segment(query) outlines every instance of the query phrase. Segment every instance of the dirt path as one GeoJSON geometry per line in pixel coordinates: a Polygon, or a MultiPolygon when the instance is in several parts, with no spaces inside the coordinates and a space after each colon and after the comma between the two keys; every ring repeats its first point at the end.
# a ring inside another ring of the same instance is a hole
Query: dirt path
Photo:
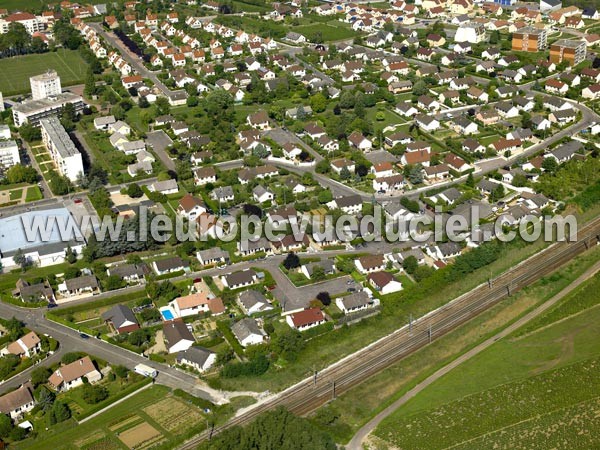
{"type": "Polygon", "coordinates": [[[371,420],[361,428],[360,428],[346,447],[347,450],[361,450],[363,447],[363,443],[371,432],[388,416],[434,382],[461,364],[467,361],[492,345],[497,341],[505,337],[531,320],[539,316],[583,283],[596,274],[600,269],[600,260],[598,262],[556,295],[495,335],[483,342],[440,369],[407,392],[401,397],[378,414],[371,420]]]}

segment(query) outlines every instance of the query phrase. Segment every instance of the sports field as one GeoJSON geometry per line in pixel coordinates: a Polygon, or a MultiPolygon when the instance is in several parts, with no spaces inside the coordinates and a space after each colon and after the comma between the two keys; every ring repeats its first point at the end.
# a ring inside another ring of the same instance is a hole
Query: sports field
{"type": "Polygon", "coordinates": [[[42,54],[34,54],[15,57],[4,59],[0,59],[0,90],[5,97],[11,95],[26,93],[30,91],[29,77],[43,73],[48,69],[52,69],[56,70],[61,78],[61,82],[63,86],[78,84],[83,82],[87,69],[87,65],[77,51],[71,50],[60,49],[55,52],[50,52],[42,54]]]}

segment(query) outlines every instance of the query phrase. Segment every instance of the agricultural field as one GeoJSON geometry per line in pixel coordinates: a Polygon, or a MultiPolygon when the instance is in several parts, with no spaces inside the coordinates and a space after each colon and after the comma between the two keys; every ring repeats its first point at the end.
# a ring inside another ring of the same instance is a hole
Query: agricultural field
{"type": "Polygon", "coordinates": [[[565,448],[564,443],[569,441],[569,448],[596,448],[600,443],[597,432],[598,418],[588,412],[598,408],[600,382],[597,372],[600,361],[600,310],[597,292],[600,276],[596,275],[532,324],[525,335],[520,329],[510,337],[497,343],[436,382],[383,422],[375,432],[378,442],[404,448],[423,448],[423,442],[427,442],[427,448],[443,448],[451,446],[458,448],[530,448],[534,446],[541,448],[565,448]]]}
{"type": "Polygon", "coordinates": [[[5,97],[11,95],[21,94],[30,92],[29,77],[40,74],[50,69],[56,70],[61,78],[61,82],[63,86],[78,84],[83,82],[87,69],[87,65],[81,57],[78,51],[60,49],[55,52],[50,52],[42,54],[32,54],[4,59],[0,59],[0,90],[5,97]]]}
{"type": "Polygon", "coordinates": [[[141,449],[149,448],[168,442],[170,445],[182,439],[195,428],[198,432],[205,423],[201,409],[175,396],[166,387],[155,385],[138,393],[124,402],[116,405],[104,413],[88,421],[75,426],[57,426],[42,434],[39,439],[22,441],[15,445],[15,449],[45,449],[49,448],[111,450],[134,448],[141,449]]]}

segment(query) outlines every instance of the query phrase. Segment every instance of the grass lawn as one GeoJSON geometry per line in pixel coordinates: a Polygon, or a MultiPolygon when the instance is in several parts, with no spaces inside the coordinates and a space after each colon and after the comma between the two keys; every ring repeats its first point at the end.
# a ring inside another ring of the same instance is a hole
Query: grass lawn
{"type": "Polygon", "coordinates": [[[23,193],[23,189],[18,189],[10,191],[9,197],[10,195],[10,201],[14,201],[22,199],[21,198],[23,193]]]}
{"type": "Polygon", "coordinates": [[[316,33],[320,33],[324,42],[348,39],[357,36],[356,32],[350,28],[343,27],[339,22],[332,22],[336,25],[326,24],[314,24],[303,26],[295,27],[295,31],[305,36],[310,40],[316,33]]]}
{"type": "Polygon", "coordinates": [[[0,60],[0,90],[5,96],[19,94],[29,92],[30,88],[29,79],[32,76],[41,74],[50,69],[56,70],[60,76],[62,85],[65,86],[82,83],[84,79],[87,69],[87,65],[83,60],[77,51],[60,49],[55,52],[50,52],[42,54],[34,54],[9,58],[0,60]]]}
{"type": "MultiPolygon", "coordinates": [[[[377,436],[402,446],[412,447],[411,441],[426,433],[432,449],[457,445],[461,448],[491,448],[498,444],[509,447],[515,439],[525,438],[540,448],[555,448],[561,440],[569,438],[573,448],[591,448],[600,443],[598,435],[584,446],[577,446],[578,439],[585,439],[586,431],[598,427],[598,418],[582,415],[586,407],[598,408],[600,379],[592,374],[600,361],[600,309],[596,292],[600,276],[587,282],[588,286],[569,295],[561,304],[567,304],[572,301],[590,300],[589,304],[597,303],[582,314],[577,314],[526,335],[502,340],[440,379],[385,421],[377,431],[377,436]],[[480,414],[493,409],[493,414],[480,414]],[[409,428],[411,433],[401,432],[409,428]]],[[[554,320],[564,318],[555,314],[554,320]]]]}
{"type": "Polygon", "coordinates": [[[206,425],[201,409],[188,402],[175,396],[166,387],[155,385],[135,395],[98,416],[80,425],[75,425],[72,419],[40,433],[37,439],[29,439],[11,446],[16,449],[47,449],[51,448],[72,449],[86,448],[105,449],[124,449],[138,447],[143,442],[154,445],[169,443],[169,448],[192,433],[201,431],[206,425]]]}
{"type": "Polygon", "coordinates": [[[32,186],[27,189],[25,202],[30,202],[39,200],[43,199],[43,196],[41,191],[39,187],[37,186],[32,186]]]}
{"type": "Polygon", "coordinates": [[[387,108],[385,108],[374,106],[376,107],[368,108],[366,110],[366,120],[373,123],[374,131],[380,130],[385,128],[389,126],[398,124],[402,122],[398,115],[393,112],[387,108]],[[384,120],[376,120],[377,112],[383,112],[384,116],[384,120]]]}
{"type": "Polygon", "coordinates": [[[496,134],[495,134],[482,138],[479,140],[482,145],[486,147],[492,143],[496,141],[500,138],[500,136],[496,134]]]}

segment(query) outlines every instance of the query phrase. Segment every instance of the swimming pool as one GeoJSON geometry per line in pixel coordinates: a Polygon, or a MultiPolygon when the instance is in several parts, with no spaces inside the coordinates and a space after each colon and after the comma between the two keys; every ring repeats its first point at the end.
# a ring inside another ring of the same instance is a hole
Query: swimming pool
{"type": "Polygon", "coordinates": [[[160,312],[162,316],[164,321],[169,321],[174,319],[175,318],[173,312],[168,308],[164,308],[166,309],[161,309],[160,312]]]}

